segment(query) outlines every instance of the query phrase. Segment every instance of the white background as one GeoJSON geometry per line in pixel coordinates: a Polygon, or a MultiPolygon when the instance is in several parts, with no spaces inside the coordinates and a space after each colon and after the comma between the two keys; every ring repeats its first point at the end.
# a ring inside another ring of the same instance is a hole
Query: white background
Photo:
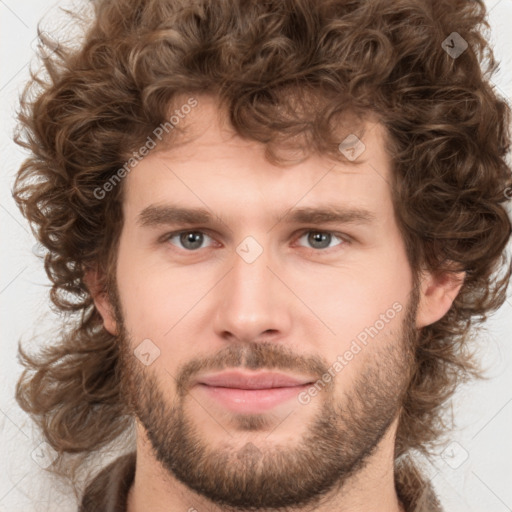
{"type": "MultiPolygon", "coordinates": [[[[28,341],[35,334],[55,328],[59,320],[49,309],[48,282],[41,263],[34,254],[35,241],[25,220],[19,212],[11,196],[14,176],[24,156],[12,140],[17,97],[28,76],[29,63],[32,58],[37,21],[51,18],[55,8],[43,2],[0,0],[0,83],[1,105],[0,158],[0,222],[1,228],[0,277],[1,325],[0,390],[0,512],[75,511],[77,506],[57,493],[56,486],[33,459],[33,451],[42,441],[14,400],[14,387],[21,370],[16,358],[18,340],[28,341]]],[[[510,340],[512,329],[512,298],[509,298],[499,312],[487,322],[485,331],[481,333],[481,354],[491,379],[474,383],[461,389],[453,401],[457,428],[451,435],[451,444],[427,470],[447,512],[512,512],[512,346],[510,340]]],[[[512,0],[489,0],[492,40],[501,68],[493,80],[502,96],[512,99],[512,0]]],[[[453,27],[456,32],[457,20],[453,19],[453,27]]]]}

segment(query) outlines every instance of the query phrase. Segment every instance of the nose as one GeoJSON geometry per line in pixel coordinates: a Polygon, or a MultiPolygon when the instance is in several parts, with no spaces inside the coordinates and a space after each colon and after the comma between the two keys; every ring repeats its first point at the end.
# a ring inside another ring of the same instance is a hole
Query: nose
{"type": "Polygon", "coordinates": [[[231,269],[216,289],[217,297],[217,310],[215,315],[214,328],[217,335],[228,341],[239,341],[246,342],[269,341],[288,335],[291,325],[292,295],[284,284],[285,278],[280,270],[276,260],[272,261],[270,252],[264,249],[262,253],[253,261],[245,259],[235,252],[231,261],[233,265],[231,269]]]}

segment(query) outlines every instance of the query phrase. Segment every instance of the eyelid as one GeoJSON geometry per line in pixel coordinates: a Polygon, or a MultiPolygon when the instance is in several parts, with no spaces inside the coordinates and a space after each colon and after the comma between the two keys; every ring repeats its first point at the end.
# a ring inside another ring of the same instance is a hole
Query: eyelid
{"type": "Polygon", "coordinates": [[[307,228],[303,228],[295,238],[297,242],[305,234],[310,232],[315,233],[330,234],[339,239],[343,242],[335,246],[323,249],[316,249],[309,247],[299,246],[306,250],[314,252],[316,254],[327,254],[336,249],[352,243],[354,240],[352,237],[345,233],[330,230],[326,229],[321,229],[315,227],[311,227],[307,228]]]}
{"type": "Polygon", "coordinates": [[[300,236],[308,232],[320,233],[329,234],[336,236],[345,240],[348,241],[354,240],[351,236],[344,232],[339,232],[335,230],[333,230],[317,228],[313,226],[313,227],[302,228],[299,232],[300,236]]]}
{"type": "MultiPolygon", "coordinates": [[[[166,233],[157,239],[160,243],[164,243],[169,242],[170,239],[178,235],[185,233],[200,233],[206,235],[210,238],[215,241],[215,237],[209,229],[203,228],[190,228],[186,229],[182,229],[166,233]]],[[[198,250],[194,251],[186,251],[191,253],[194,252],[198,252],[198,250]]]]}

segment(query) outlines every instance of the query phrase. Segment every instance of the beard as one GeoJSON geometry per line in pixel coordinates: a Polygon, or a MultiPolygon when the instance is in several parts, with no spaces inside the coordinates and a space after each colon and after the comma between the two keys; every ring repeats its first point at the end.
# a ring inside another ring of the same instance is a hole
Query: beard
{"type": "MultiPolygon", "coordinates": [[[[278,343],[258,342],[231,344],[210,358],[198,357],[177,368],[175,377],[176,397],[172,402],[167,398],[155,373],[134,357],[133,350],[136,345],[130,336],[122,317],[116,286],[112,299],[119,329],[120,367],[123,396],[130,410],[145,430],[155,456],[167,474],[226,511],[263,510],[289,510],[317,506],[325,501],[330,493],[339,492],[347,481],[363,469],[400,412],[403,399],[408,388],[414,364],[414,349],[418,334],[415,325],[418,295],[414,286],[398,333],[381,347],[379,339],[363,347],[359,356],[361,369],[345,389],[335,392],[334,379],[313,400],[319,400],[317,411],[306,427],[303,435],[285,444],[247,442],[241,447],[240,438],[250,432],[270,432],[275,419],[271,420],[271,414],[233,414],[235,433],[227,436],[221,446],[212,446],[198,424],[188,413],[187,404],[192,398],[189,393],[194,377],[205,370],[240,369],[274,369],[321,376],[328,373],[329,362],[317,357],[299,356],[278,343]]],[[[278,428],[287,428],[284,419],[278,428]]],[[[298,403],[295,407],[309,407],[298,403]]],[[[168,373],[170,383],[174,378],[168,373]]]]}

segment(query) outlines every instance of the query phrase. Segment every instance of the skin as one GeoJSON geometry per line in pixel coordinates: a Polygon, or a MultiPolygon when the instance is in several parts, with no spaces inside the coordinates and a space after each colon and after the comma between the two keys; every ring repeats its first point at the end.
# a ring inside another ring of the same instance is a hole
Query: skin
{"type": "Polygon", "coordinates": [[[151,152],[125,177],[124,216],[115,277],[115,290],[108,295],[97,291],[98,274],[90,273],[87,279],[106,329],[120,339],[125,392],[136,417],[137,443],[136,476],[128,497],[128,511],[245,510],[251,502],[261,510],[325,510],[397,512],[403,510],[394,487],[393,452],[401,398],[409,382],[413,344],[419,329],[445,316],[460,288],[464,275],[455,278],[423,272],[416,288],[393,210],[389,185],[391,162],[385,149],[384,128],[378,124],[368,125],[362,139],[366,147],[357,166],[316,155],[289,167],[278,167],[265,160],[263,145],[236,137],[212,96],[198,96],[198,105],[185,120],[195,140],[175,147],[151,152]],[[211,399],[193,381],[210,368],[248,369],[250,356],[254,368],[269,369],[320,379],[366,327],[373,325],[396,304],[400,309],[359,352],[306,405],[293,398],[260,415],[234,413],[211,399]],[[318,225],[288,223],[284,214],[295,207],[324,207],[328,204],[365,208],[376,215],[371,224],[325,223],[318,225]],[[140,226],[138,216],[147,206],[169,204],[210,209],[214,216],[213,223],[140,226]],[[132,355],[135,348],[146,338],[161,351],[148,367],[132,355]],[[250,264],[235,251],[247,236],[253,237],[264,251],[250,264]],[[205,232],[198,249],[165,235],[179,231],[205,232]],[[334,235],[323,245],[311,237],[319,231],[334,235]],[[246,492],[235,496],[242,480],[247,484],[246,492]]]}

